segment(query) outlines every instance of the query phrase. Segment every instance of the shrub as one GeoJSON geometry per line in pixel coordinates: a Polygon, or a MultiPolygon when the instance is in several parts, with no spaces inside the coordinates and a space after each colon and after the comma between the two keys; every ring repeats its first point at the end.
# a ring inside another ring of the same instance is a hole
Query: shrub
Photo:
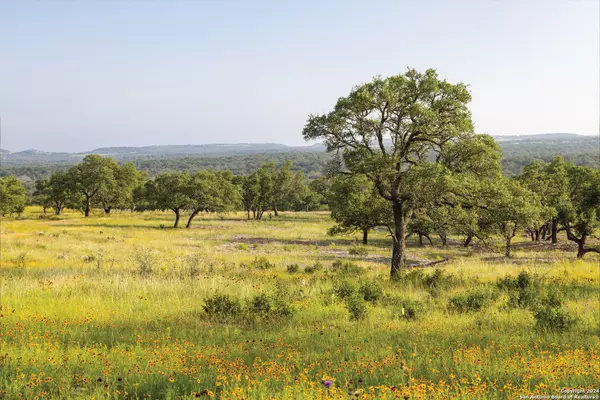
{"type": "Polygon", "coordinates": [[[322,263],[318,262],[317,262],[312,266],[306,266],[304,270],[305,273],[312,274],[319,271],[323,269],[323,267],[322,263]]]}
{"type": "Polygon", "coordinates": [[[363,297],[364,300],[370,302],[377,302],[382,298],[383,294],[383,290],[380,285],[373,281],[363,282],[359,289],[359,292],[363,297]]]}
{"type": "Polygon", "coordinates": [[[333,271],[347,275],[356,275],[361,274],[365,272],[363,268],[353,263],[348,261],[337,260],[333,262],[331,267],[333,271]]]}
{"type": "Polygon", "coordinates": [[[266,270],[266,269],[270,269],[275,267],[275,264],[270,262],[269,261],[266,257],[262,256],[263,257],[257,257],[252,261],[251,266],[257,269],[266,270]]]}
{"type": "Polygon", "coordinates": [[[346,306],[350,314],[350,320],[362,320],[366,318],[367,312],[366,303],[361,296],[357,295],[352,295],[347,299],[346,306]]]}
{"type": "Polygon", "coordinates": [[[239,300],[224,294],[216,294],[205,299],[203,308],[208,317],[212,320],[223,322],[227,322],[230,318],[234,318],[238,316],[242,313],[242,307],[239,300]]]}
{"type": "Polygon", "coordinates": [[[518,276],[514,278],[507,276],[505,278],[499,279],[497,284],[499,288],[506,291],[509,297],[508,305],[511,307],[520,308],[532,308],[536,306],[538,302],[541,285],[540,279],[526,271],[521,271],[518,276]]]}
{"type": "Polygon", "coordinates": [[[284,302],[282,300],[270,297],[265,294],[259,294],[250,299],[247,305],[247,311],[250,316],[257,317],[261,319],[287,318],[293,315],[292,309],[284,302]]]}
{"type": "Polygon", "coordinates": [[[352,282],[348,281],[341,281],[334,287],[333,292],[335,295],[342,299],[346,299],[352,296],[357,292],[357,288],[356,287],[352,282]]]}
{"type": "Polygon", "coordinates": [[[290,264],[286,266],[286,271],[291,274],[297,273],[299,270],[299,265],[297,264],[290,264]]]}
{"type": "Polygon", "coordinates": [[[481,289],[457,295],[450,298],[449,305],[452,309],[462,313],[467,312],[478,311],[489,306],[496,296],[494,292],[489,290],[481,289]]]}
{"type": "Polygon", "coordinates": [[[401,306],[400,314],[398,315],[402,318],[410,320],[414,320],[418,318],[422,311],[422,304],[415,300],[406,299],[402,301],[401,306]]]}
{"type": "Polygon", "coordinates": [[[567,312],[560,307],[554,307],[548,305],[537,310],[534,315],[536,322],[536,327],[541,330],[555,332],[563,332],[568,330],[573,326],[576,321],[575,317],[570,316],[567,312]]]}
{"type": "Polygon", "coordinates": [[[153,266],[154,262],[152,255],[148,252],[140,252],[136,254],[137,268],[138,273],[142,276],[147,276],[151,274],[153,270],[153,266]]]}
{"type": "Polygon", "coordinates": [[[412,269],[398,276],[395,281],[405,285],[410,284],[415,287],[421,287],[427,291],[432,297],[439,297],[444,291],[456,286],[460,283],[460,279],[455,276],[455,275],[447,273],[440,269],[436,269],[432,274],[428,275],[425,274],[422,269],[412,269]]]}
{"type": "Polygon", "coordinates": [[[366,247],[362,246],[354,246],[349,249],[349,254],[352,255],[362,256],[366,256],[368,255],[368,251],[366,247]]]}
{"type": "Polygon", "coordinates": [[[436,269],[431,275],[424,275],[422,283],[424,289],[428,291],[432,297],[439,297],[443,291],[447,290],[452,287],[456,285],[457,279],[451,274],[449,274],[440,269],[436,269]]]}
{"type": "Polygon", "coordinates": [[[237,245],[237,249],[244,251],[248,251],[249,250],[249,246],[248,245],[244,243],[241,243],[237,245]]]}

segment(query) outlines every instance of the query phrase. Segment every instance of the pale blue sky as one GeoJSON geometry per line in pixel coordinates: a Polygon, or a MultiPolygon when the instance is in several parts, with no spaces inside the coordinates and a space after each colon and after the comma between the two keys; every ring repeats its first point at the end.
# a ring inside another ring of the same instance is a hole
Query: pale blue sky
{"type": "Polygon", "coordinates": [[[339,96],[346,95],[353,85],[367,81],[377,74],[386,76],[405,72],[408,66],[419,69],[436,68],[442,78],[469,83],[473,97],[471,108],[477,132],[495,134],[569,132],[598,135],[599,120],[599,0],[533,0],[345,1],[123,0],[86,1],[82,0],[5,0],[0,2],[0,114],[2,118],[2,147],[14,151],[33,148],[51,151],[83,151],[102,146],[255,142],[304,143],[300,134],[308,114],[329,111],[339,96]]]}

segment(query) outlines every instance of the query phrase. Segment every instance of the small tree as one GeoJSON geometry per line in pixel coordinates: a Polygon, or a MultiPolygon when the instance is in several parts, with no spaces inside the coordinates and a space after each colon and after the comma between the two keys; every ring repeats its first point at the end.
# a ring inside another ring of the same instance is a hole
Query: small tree
{"type": "Polygon", "coordinates": [[[8,214],[19,213],[19,214],[23,212],[27,201],[27,192],[25,186],[14,176],[7,176],[0,178],[0,215],[3,217],[8,214]]]}
{"type": "Polygon", "coordinates": [[[142,180],[142,174],[136,168],[133,163],[126,163],[119,166],[114,166],[113,175],[115,177],[100,189],[97,195],[97,202],[103,209],[108,215],[113,208],[128,209],[133,207],[134,197],[134,191],[139,185],[142,180]]]}
{"type": "Polygon", "coordinates": [[[240,196],[239,187],[233,183],[233,174],[229,171],[221,171],[217,172],[207,171],[201,171],[193,175],[190,180],[188,190],[188,194],[190,201],[188,206],[192,211],[185,228],[190,228],[193,218],[200,212],[221,212],[235,209],[240,201],[240,196]]]}
{"type": "Polygon", "coordinates": [[[329,230],[329,234],[343,234],[361,231],[363,244],[367,244],[369,231],[375,227],[380,226],[392,227],[391,211],[388,202],[379,195],[372,182],[364,175],[349,176],[341,176],[334,177],[328,193],[328,202],[332,217],[338,224],[329,230]]]}
{"type": "Polygon", "coordinates": [[[172,210],[175,214],[174,228],[178,228],[180,219],[181,212],[193,202],[189,195],[189,189],[191,178],[189,174],[185,173],[165,173],[160,175],[153,180],[147,182],[145,189],[147,201],[150,208],[162,210],[172,210]]]}
{"type": "Polygon", "coordinates": [[[568,186],[569,202],[562,205],[559,209],[559,220],[564,227],[567,235],[567,239],[578,244],[577,258],[582,258],[586,253],[591,252],[600,253],[600,249],[594,248],[586,247],[586,241],[600,226],[600,171],[590,168],[571,165],[568,168],[569,183],[568,186]]]}
{"type": "Polygon", "coordinates": [[[75,190],[83,195],[84,199],[84,210],[85,217],[89,217],[93,201],[99,193],[103,193],[108,191],[115,186],[115,172],[118,167],[117,163],[111,158],[104,158],[95,154],[85,156],[83,161],[69,170],[70,178],[74,184],[75,190]]]}
{"type": "Polygon", "coordinates": [[[67,172],[56,172],[52,174],[48,180],[41,180],[36,182],[36,189],[34,193],[34,197],[36,204],[42,205],[44,208],[48,207],[52,207],[56,215],[60,215],[65,207],[75,207],[82,202],[81,196],[77,192],[71,175],[67,172]]]}
{"type": "Polygon", "coordinates": [[[511,248],[512,240],[516,235],[519,230],[524,229],[534,221],[539,219],[540,213],[539,199],[536,194],[526,189],[516,181],[506,178],[502,178],[494,189],[494,195],[490,200],[489,205],[485,211],[482,218],[482,224],[492,231],[500,235],[505,241],[505,257],[511,257],[511,248]]]}

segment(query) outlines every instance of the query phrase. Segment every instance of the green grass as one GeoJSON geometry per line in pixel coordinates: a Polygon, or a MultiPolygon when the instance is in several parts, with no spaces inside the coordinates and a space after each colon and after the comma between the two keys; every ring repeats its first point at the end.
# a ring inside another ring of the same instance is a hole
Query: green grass
{"type": "Polygon", "coordinates": [[[85,220],[79,213],[69,213],[57,219],[39,219],[40,209],[30,207],[21,219],[3,219],[1,227],[0,398],[191,398],[208,396],[251,399],[363,397],[370,398],[512,398],[528,394],[558,394],[561,388],[595,388],[600,380],[600,257],[589,253],[584,260],[574,260],[575,251],[561,237],[561,246],[533,245],[522,238],[516,244],[513,260],[486,249],[464,249],[458,245],[419,248],[411,241],[408,259],[425,261],[450,256],[452,261],[439,266],[445,272],[436,279],[431,268],[423,271],[424,277],[413,273],[399,282],[388,282],[390,241],[383,232],[373,232],[363,254],[350,254],[359,237],[330,237],[325,234],[331,223],[327,213],[286,213],[269,221],[246,221],[243,214],[199,215],[192,229],[173,229],[170,213],[95,215],[85,220]],[[536,329],[535,309],[509,306],[509,294],[497,287],[498,279],[526,270],[541,282],[540,300],[553,287],[563,301],[562,309],[577,320],[565,332],[536,329]],[[366,318],[352,321],[346,300],[334,294],[341,281],[352,281],[357,288],[373,280],[383,288],[383,297],[366,303],[366,318]],[[221,293],[239,301],[242,310],[223,324],[205,314],[204,299],[221,293]],[[294,312],[292,316],[250,314],[248,301],[259,293],[287,304],[294,312]],[[451,298],[470,298],[481,292],[494,293],[479,306],[457,309],[451,305],[451,298]],[[365,272],[345,273],[330,268],[336,260],[350,261],[365,272]],[[406,318],[402,308],[418,303],[415,318],[406,318]],[[257,269],[255,260],[265,257],[274,267],[257,269]],[[322,262],[323,269],[305,274],[304,268],[322,262]],[[286,272],[289,264],[299,265],[296,273],[286,272]],[[333,379],[332,388],[325,388],[322,379],[333,379]]]}

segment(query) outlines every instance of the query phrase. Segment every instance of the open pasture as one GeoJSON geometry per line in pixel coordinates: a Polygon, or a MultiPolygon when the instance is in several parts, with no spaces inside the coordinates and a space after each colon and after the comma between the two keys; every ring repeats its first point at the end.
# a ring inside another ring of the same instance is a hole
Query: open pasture
{"type": "Polygon", "coordinates": [[[408,258],[412,263],[451,257],[450,261],[431,268],[413,268],[396,282],[389,282],[390,239],[384,231],[373,232],[367,246],[359,246],[353,236],[326,236],[331,223],[328,213],[287,213],[260,221],[247,221],[243,213],[199,215],[191,229],[171,229],[173,213],[116,213],[85,218],[69,210],[59,217],[39,218],[42,209],[29,207],[20,219],[3,218],[1,227],[0,398],[116,398],[243,398],[247,399],[378,398],[454,398],[509,399],[528,394],[559,394],[561,389],[596,389],[600,380],[600,257],[592,252],[580,261],[564,236],[556,247],[517,238],[512,259],[502,257],[502,244],[463,248],[457,239],[448,245],[418,247],[415,240],[409,241],[408,258]]]}

